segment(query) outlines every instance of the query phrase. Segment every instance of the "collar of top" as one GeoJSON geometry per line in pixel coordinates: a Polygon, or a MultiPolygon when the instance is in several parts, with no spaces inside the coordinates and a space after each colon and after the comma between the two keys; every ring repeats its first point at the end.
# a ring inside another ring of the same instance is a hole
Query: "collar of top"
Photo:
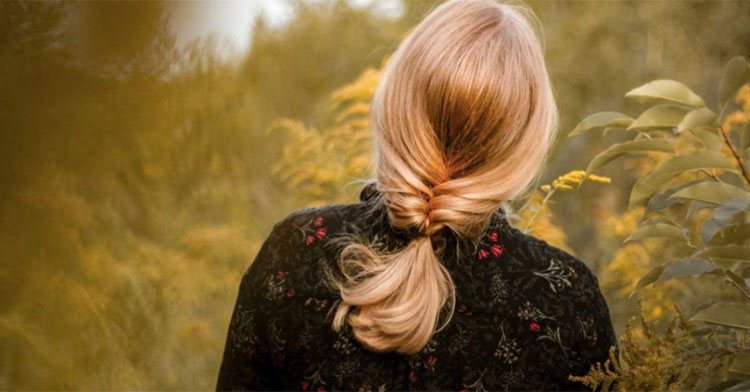
{"type": "Polygon", "coordinates": [[[368,201],[374,199],[378,193],[377,182],[368,182],[362,189],[360,193],[359,197],[362,202],[368,201]]]}

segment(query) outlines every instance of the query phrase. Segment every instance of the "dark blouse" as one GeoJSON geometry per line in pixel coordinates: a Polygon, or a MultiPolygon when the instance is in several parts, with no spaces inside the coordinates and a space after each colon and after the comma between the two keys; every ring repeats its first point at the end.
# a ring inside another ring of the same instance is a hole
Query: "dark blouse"
{"type": "Polygon", "coordinates": [[[452,275],[456,288],[456,309],[448,327],[434,335],[427,346],[415,355],[370,352],[354,338],[348,325],[338,334],[332,329],[329,311],[339,297],[337,292],[325,284],[324,270],[327,266],[336,271],[337,244],[333,239],[342,234],[360,234],[390,249],[404,246],[408,240],[407,232],[390,226],[375,183],[363,187],[359,203],[308,208],[294,212],[276,224],[242,279],[230,323],[216,390],[290,390],[313,391],[348,390],[460,390],[473,391],[496,390],[553,390],[586,389],[583,384],[567,381],[568,374],[584,375],[593,363],[607,359],[609,347],[617,344],[606,302],[600,290],[597,278],[583,262],[570,254],[511,226],[500,209],[484,233],[478,240],[459,239],[443,229],[441,259],[452,275]],[[373,206],[375,213],[366,213],[373,206]]]}

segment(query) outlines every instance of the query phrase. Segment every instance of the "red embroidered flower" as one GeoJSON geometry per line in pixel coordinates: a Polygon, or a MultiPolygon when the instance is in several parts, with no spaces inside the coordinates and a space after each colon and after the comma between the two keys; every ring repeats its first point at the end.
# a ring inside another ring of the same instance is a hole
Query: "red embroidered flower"
{"type": "Polygon", "coordinates": [[[430,355],[427,360],[427,364],[431,367],[434,367],[437,361],[437,358],[431,355],[430,355]]]}
{"type": "Polygon", "coordinates": [[[463,313],[466,309],[466,305],[462,304],[458,306],[456,310],[459,313],[463,313]]]}
{"type": "Polygon", "coordinates": [[[537,323],[532,321],[529,325],[529,330],[535,332],[539,331],[541,328],[540,324],[537,323]]]}
{"type": "Polygon", "coordinates": [[[293,297],[295,295],[295,291],[293,289],[289,289],[286,293],[286,296],[289,297],[293,297]]]}
{"type": "Polygon", "coordinates": [[[493,242],[497,242],[498,240],[498,233],[494,231],[488,235],[488,238],[493,242]]]}
{"type": "Polygon", "coordinates": [[[416,375],[414,371],[411,371],[409,375],[409,377],[412,382],[416,381],[416,375]]]}
{"type": "Polygon", "coordinates": [[[318,388],[317,391],[318,392],[326,392],[326,389],[322,386],[318,388]]]}
{"type": "Polygon", "coordinates": [[[497,245],[492,245],[490,249],[492,253],[495,257],[500,257],[502,254],[504,250],[504,246],[500,245],[495,244],[497,245]]]}
{"type": "Polygon", "coordinates": [[[285,277],[285,273],[283,271],[279,270],[276,274],[275,277],[277,280],[281,280],[285,277]]]}
{"type": "Polygon", "coordinates": [[[489,256],[489,252],[488,251],[484,249],[480,249],[478,253],[478,259],[482,260],[483,259],[487,258],[489,256]]]}
{"type": "Polygon", "coordinates": [[[309,382],[307,381],[303,381],[305,382],[302,382],[301,386],[303,391],[307,391],[309,387],[309,382]]]}
{"type": "Polygon", "coordinates": [[[329,228],[323,227],[324,223],[324,219],[321,215],[311,221],[307,226],[302,229],[304,233],[304,240],[305,244],[309,246],[317,240],[322,240],[327,234],[329,228]]]}

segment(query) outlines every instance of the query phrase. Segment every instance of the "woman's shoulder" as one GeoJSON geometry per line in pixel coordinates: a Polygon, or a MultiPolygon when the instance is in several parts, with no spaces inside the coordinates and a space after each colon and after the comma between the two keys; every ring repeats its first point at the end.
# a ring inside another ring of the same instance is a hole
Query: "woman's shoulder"
{"type": "Polygon", "coordinates": [[[603,296],[597,276],[585,261],[572,253],[556,246],[543,239],[524,232],[503,219],[497,228],[504,251],[495,268],[489,269],[487,283],[491,291],[503,291],[496,288],[503,285],[509,294],[509,301],[499,301],[498,312],[505,312],[508,304],[515,303],[522,312],[525,307],[533,308],[545,315],[560,320],[569,320],[573,318],[583,319],[596,313],[600,314],[608,312],[606,301],[603,296]]]}
{"type": "Polygon", "coordinates": [[[326,270],[334,264],[338,237],[352,231],[353,220],[362,215],[363,206],[359,204],[330,204],[326,205],[301,208],[291,212],[276,222],[263,242],[259,251],[252,262],[247,266],[244,279],[249,281],[248,286],[254,287],[261,295],[272,301],[305,297],[336,297],[335,292],[324,285],[326,270]]]}

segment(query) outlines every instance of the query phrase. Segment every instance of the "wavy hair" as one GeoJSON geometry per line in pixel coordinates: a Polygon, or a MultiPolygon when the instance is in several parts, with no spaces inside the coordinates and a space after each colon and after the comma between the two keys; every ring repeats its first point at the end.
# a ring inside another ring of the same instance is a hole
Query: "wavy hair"
{"type": "Polygon", "coordinates": [[[450,0],[436,7],[404,39],[386,65],[372,104],[371,121],[375,144],[376,177],[380,198],[387,210],[389,223],[412,234],[409,244],[394,252],[386,252],[361,242],[349,241],[340,253],[337,264],[343,275],[332,282],[341,295],[333,320],[333,328],[339,332],[346,322],[352,327],[355,338],[372,351],[412,354],[421,350],[434,334],[448,325],[455,306],[455,287],[450,274],[433,248],[433,236],[446,227],[462,238],[476,238],[482,233],[501,204],[522,194],[535,180],[556,132],[558,119],[557,108],[544,60],[541,38],[532,24],[533,13],[525,7],[488,0],[450,0]],[[447,305],[449,315],[440,323],[441,313],[447,305]]]}

